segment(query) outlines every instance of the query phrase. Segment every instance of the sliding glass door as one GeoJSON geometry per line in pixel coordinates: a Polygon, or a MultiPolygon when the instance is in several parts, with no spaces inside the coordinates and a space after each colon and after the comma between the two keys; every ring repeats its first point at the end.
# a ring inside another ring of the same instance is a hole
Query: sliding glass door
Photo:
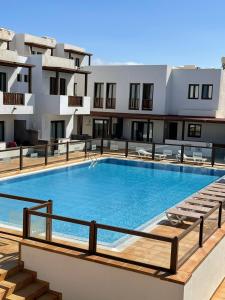
{"type": "Polygon", "coordinates": [[[152,141],[153,130],[153,126],[152,122],[151,122],[133,121],[132,124],[131,139],[135,141],[144,141],[149,142],[147,141],[152,141]]]}
{"type": "Polygon", "coordinates": [[[65,136],[65,121],[51,121],[51,139],[55,139],[54,140],[61,138],[64,138],[65,136]]]}
{"type": "Polygon", "coordinates": [[[109,137],[109,120],[103,119],[94,119],[93,122],[93,138],[105,138],[109,137]]]}

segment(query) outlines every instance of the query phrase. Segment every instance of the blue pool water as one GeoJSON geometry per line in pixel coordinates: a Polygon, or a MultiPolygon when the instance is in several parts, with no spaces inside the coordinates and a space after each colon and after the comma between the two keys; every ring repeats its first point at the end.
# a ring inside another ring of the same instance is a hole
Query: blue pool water
{"type": "MultiPolygon", "coordinates": [[[[98,162],[95,167],[90,168],[88,163],[83,164],[16,178],[2,181],[0,181],[0,192],[47,200],[52,199],[53,201],[54,213],[61,215],[84,220],[95,220],[100,223],[133,229],[137,228],[149,221],[167,209],[225,174],[225,171],[215,171],[201,168],[183,167],[172,165],[166,165],[131,161],[127,161],[116,159],[106,159],[98,162]]],[[[27,206],[29,207],[33,205],[9,200],[0,199],[0,205],[4,207],[4,215],[0,214],[0,222],[10,223],[16,225],[21,225],[21,208],[27,206]]],[[[63,235],[74,236],[85,238],[88,236],[88,228],[63,222],[55,221],[53,225],[53,231],[63,235]]],[[[121,234],[104,231],[99,232],[99,241],[110,243],[117,241],[121,236],[121,234]]]]}

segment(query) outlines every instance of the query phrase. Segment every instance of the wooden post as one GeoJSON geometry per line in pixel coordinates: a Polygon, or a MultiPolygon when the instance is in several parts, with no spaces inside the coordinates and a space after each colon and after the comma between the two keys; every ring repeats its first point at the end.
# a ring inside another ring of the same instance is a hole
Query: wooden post
{"type": "Polygon", "coordinates": [[[88,75],[89,74],[85,73],[85,78],[84,91],[84,96],[87,96],[87,91],[88,87],[87,89],[88,85],[88,75]]]}
{"type": "Polygon", "coordinates": [[[222,201],[218,203],[220,203],[219,209],[218,222],[218,228],[221,228],[222,224],[222,218],[223,206],[223,202],[222,201]]]}
{"type": "Polygon", "coordinates": [[[176,274],[177,270],[178,260],[178,254],[179,242],[178,237],[174,237],[174,238],[171,245],[171,254],[170,265],[170,269],[172,274],[176,274]]]}
{"type": "Polygon", "coordinates": [[[204,218],[202,215],[200,218],[201,220],[199,234],[199,247],[202,247],[203,246],[203,242],[204,228],[204,218]]]}
{"type": "Polygon", "coordinates": [[[23,168],[23,148],[24,147],[20,146],[20,170],[24,169],[23,168]]]}
{"type": "Polygon", "coordinates": [[[85,158],[87,158],[87,140],[85,140],[85,158]]]}
{"type": "Polygon", "coordinates": [[[152,143],[152,160],[156,159],[155,158],[155,143],[152,143]]]}
{"type": "Polygon", "coordinates": [[[66,147],[66,161],[69,161],[69,143],[67,140],[66,147]]]}
{"type": "Polygon", "coordinates": [[[126,141],[125,152],[125,157],[128,157],[128,155],[129,143],[130,142],[126,141]]]}
{"type": "Polygon", "coordinates": [[[101,142],[101,156],[103,153],[103,143],[104,141],[102,137],[101,142]]]}
{"type": "Polygon", "coordinates": [[[91,254],[95,254],[97,249],[97,230],[96,221],[91,221],[90,229],[89,234],[89,253],[91,254]]]}
{"type": "Polygon", "coordinates": [[[32,67],[29,67],[28,70],[28,93],[30,93],[31,95],[32,91],[32,67]]]}
{"type": "Polygon", "coordinates": [[[30,228],[29,219],[28,208],[24,208],[23,211],[23,239],[25,239],[29,237],[29,226],[30,228]]]}
{"type": "Polygon", "coordinates": [[[183,163],[184,159],[184,145],[181,145],[181,149],[180,162],[183,163]]]}
{"type": "MultiPolygon", "coordinates": [[[[46,218],[46,239],[47,241],[51,241],[52,239],[52,219],[50,218],[46,218]]],[[[52,200],[48,200],[47,211],[48,214],[52,214],[52,200]]]]}
{"type": "Polygon", "coordinates": [[[213,145],[212,149],[211,158],[211,162],[212,168],[214,166],[215,162],[215,157],[216,149],[213,145]]]}
{"type": "Polygon", "coordinates": [[[56,90],[57,91],[55,91],[57,96],[58,94],[59,96],[59,71],[56,71],[56,88],[55,86],[56,90]]]}
{"type": "Polygon", "coordinates": [[[49,164],[48,163],[48,144],[46,144],[45,147],[45,165],[49,164]]]}

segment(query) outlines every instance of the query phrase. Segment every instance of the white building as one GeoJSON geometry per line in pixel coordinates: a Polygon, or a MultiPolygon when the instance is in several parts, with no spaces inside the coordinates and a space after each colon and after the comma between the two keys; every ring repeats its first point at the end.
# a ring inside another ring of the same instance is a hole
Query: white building
{"type": "Polygon", "coordinates": [[[107,137],[122,138],[143,141],[163,142],[167,139],[180,140],[188,140],[210,142],[221,144],[225,144],[225,71],[221,69],[201,69],[195,66],[173,67],[166,65],[155,66],[153,65],[139,65],[135,66],[92,66],[85,69],[92,71],[89,79],[88,90],[91,100],[91,116],[84,117],[83,128],[83,133],[96,137],[107,137]]]}
{"type": "Polygon", "coordinates": [[[161,143],[168,139],[177,140],[195,141],[220,144],[225,144],[225,94],[224,69],[202,69],[195,66],[173,67],[166,65],[107,66],[90,66],[92,54],[77,46],[57,42],[54,38],[33,36],[29,34],[17,34],[5,29],[0,29],[0,140],[5,141],[15,140],[19,143],[37,143],[39,139],[47,141],[65,138],[80,138],[87,137],[120,138],[142,141],[150,141],[161,143]]]}

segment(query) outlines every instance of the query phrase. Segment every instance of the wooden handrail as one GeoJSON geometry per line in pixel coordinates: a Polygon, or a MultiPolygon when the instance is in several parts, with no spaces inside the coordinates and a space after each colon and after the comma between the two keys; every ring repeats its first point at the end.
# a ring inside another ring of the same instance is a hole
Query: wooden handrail
{"type": "Polygon", "coordinates": [[[6,105],[24,105],[24,94],[18,93],[8,93],[4,92],[3,95],[3,104],[6,105]]]}

